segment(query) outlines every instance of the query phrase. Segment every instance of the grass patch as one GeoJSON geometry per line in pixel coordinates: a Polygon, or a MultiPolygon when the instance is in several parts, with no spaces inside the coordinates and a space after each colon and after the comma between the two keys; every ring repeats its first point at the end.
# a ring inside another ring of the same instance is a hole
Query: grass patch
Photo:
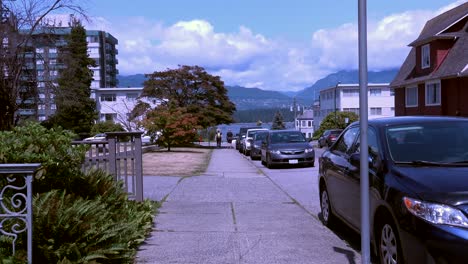
{"type": "Polygon", "coordinates": [[[171,148],[171,152],[166,149],[161,149],[143,154],[143,174],[146,176],[176,176],[181,177],[201,175],[205,172],[211,159],[212,149],[207,148],[187,147],[176,148],[171,148]]]}

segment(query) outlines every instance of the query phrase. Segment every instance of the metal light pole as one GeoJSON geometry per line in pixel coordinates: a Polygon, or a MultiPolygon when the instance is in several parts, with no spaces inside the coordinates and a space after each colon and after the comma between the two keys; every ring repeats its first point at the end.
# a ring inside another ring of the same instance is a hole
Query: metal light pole
{"type": "Polygon", "coordinates": [[[370,230],[369,195],[369,173],[368,150],[368,139],[367,135],[368,131],[368,100],[367,95],[368,77],[367,54],[367,4],[366,0],[358,0],[358,15],[359,55],[359,74],[360,94],[359,98],[360,112],[360,145],[362,146],[360,149],[360,174],[361,212],[361,262],[366,264],[370,262],[370,230]]]}
{"type": "Polygon", "coordinates": [[[336,100],[337,102],[336,95],[336,91],[338,87],[341,82],[337,82],[337,83],[334,90],[334,110],[335,114],[334,112],[335,118],[335,127],[339,128],[338,127],[337,118],[337,105],[336,100]]]}

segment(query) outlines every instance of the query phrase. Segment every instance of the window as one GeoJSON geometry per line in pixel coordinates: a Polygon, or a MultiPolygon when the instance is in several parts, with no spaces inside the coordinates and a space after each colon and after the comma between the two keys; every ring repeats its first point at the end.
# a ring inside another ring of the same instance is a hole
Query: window
{"type": "Polygon", "coordinates": [[[426,87],[425,93],[426,91],[426,105],[440,105],[441,103],[441,96],[440,81],[438,81],[434,82],[426,83],[425,87],[426,87]]]}
{"type": "Polygon", "coordinates": [[[102,94],[101,97],[101,101],[116,101],[116,95],[114,94],[102,94]]]}
{"type": "Polygon", "coordinates": [[[395,93],[394,88],[390,88],[390,96],[395,96],[395,93]]]}
{"type": "Polygon", "coordinates": [[[57,53],[57,49],[55,48],[50,48],[49,50],[49,54],[53,53],[57,53]]]}
{"type": "Polygon", "coordinates": [[[359,108],[343,108],[343,111],[346,112],[352,112],[358,115],[359,115],[359,108]]]}
{"type": "Polygon", "coordinates": [[[138,93],[127,93],[126,96],[127,100],[132,101],[136,100],[138,96],[138,93]]]}
{"type": "Polygon", "coordinates": [[[347,153],[350,149],[358,133],[358,131],[359,127],[355,127],[348,129],[338,140],[338,141],[334,146],[334,150],[345,153],[347,153]]]}
{"type": "Polygon", "coordinates": [[[430,44],[426,44],[421,47],[421,67],[422,69],[429,68],[430,66],[430,44]]]}
{"type": "Polygon", "coordinates": [[[301,127],[306,127],[306,122],[307,121],[303,120],[301,122],[301,127]]]}
{"type": "Polygon", "coordinates": [[[88,36],[86,37],[87,41],[87,42],[94,43],[100,42],[99,41],[98,36],[88,36]]]}
{"type": "Polygon", "coordinates": [[[312,121],[308,121],[308,127],[312,127],[312,121]]]}
{"type": "Polygon", "coordinates": [[[379,88],[371,88],[370,91],[370,96],[381,96],[381,89],[379,88]]]}
{"type": "Polygon", "coordinates": [[[44,48],[36,48],[36,53],[44,53],[44,48]]]}
{"type": "Polygon", "coordinates": [[[414,107],[418,105],[418,88],[417,86],[415,87],[406,87],[405,91],[406,95],[406,107],[414,107]]]}
{"type": "Polygon", "coordinates": [[[382,108],[372,108],[371,106],[370,111],[370,115],[382,115],[382,108]]]}
{"type": "Polygon", "coordinates": [[[359,89],[343,89],[343,97],[358,97],[359,95],[359,89]]]}

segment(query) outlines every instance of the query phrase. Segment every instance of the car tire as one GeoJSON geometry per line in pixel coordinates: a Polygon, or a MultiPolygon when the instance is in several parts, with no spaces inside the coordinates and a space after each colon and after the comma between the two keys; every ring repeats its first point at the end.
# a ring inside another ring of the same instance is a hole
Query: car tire
{"type": "Polygon", "coordinates": [[[403,263],[403,258],[399,236],[396,226],[393,221],[391,216],[388,213],[381,217],[381,221],[378,222],[376,233],[377,237],[377,242],[378,256],[381,264],[398,263],[403,263]]]}
{"type": "Polygon", "coordinates": [[[323,224],[328,227],[332,227],[335,221],[335,217],[332,212],[331,205],[328,192],[326,187],[325,184],[321,190],[320,195],[320,199],[321,215],[322,215],[321,219],[323,224]]]}
{"type": "Polygon", "coordinates": [[[261,164],[265,166],[266,166],[266,164],[263,158],[261,156],[260,160],[261,158],[261,164]]]}

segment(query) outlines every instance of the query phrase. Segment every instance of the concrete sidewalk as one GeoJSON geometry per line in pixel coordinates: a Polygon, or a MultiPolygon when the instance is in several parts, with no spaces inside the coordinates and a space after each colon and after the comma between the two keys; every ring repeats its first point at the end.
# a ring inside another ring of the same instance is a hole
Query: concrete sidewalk
{"type": "Polygon", "coordinates": [[[137,252],[136,262],[140,263],[287,263],[360,263],[360,255],[349,247],[340,239],[305,210],[297,204],[281,189],[250,162],[234,149],[215,149],[206,173],[202,176],[185,178],[174,187],[156,217],[154,230],[137,252]]]}

